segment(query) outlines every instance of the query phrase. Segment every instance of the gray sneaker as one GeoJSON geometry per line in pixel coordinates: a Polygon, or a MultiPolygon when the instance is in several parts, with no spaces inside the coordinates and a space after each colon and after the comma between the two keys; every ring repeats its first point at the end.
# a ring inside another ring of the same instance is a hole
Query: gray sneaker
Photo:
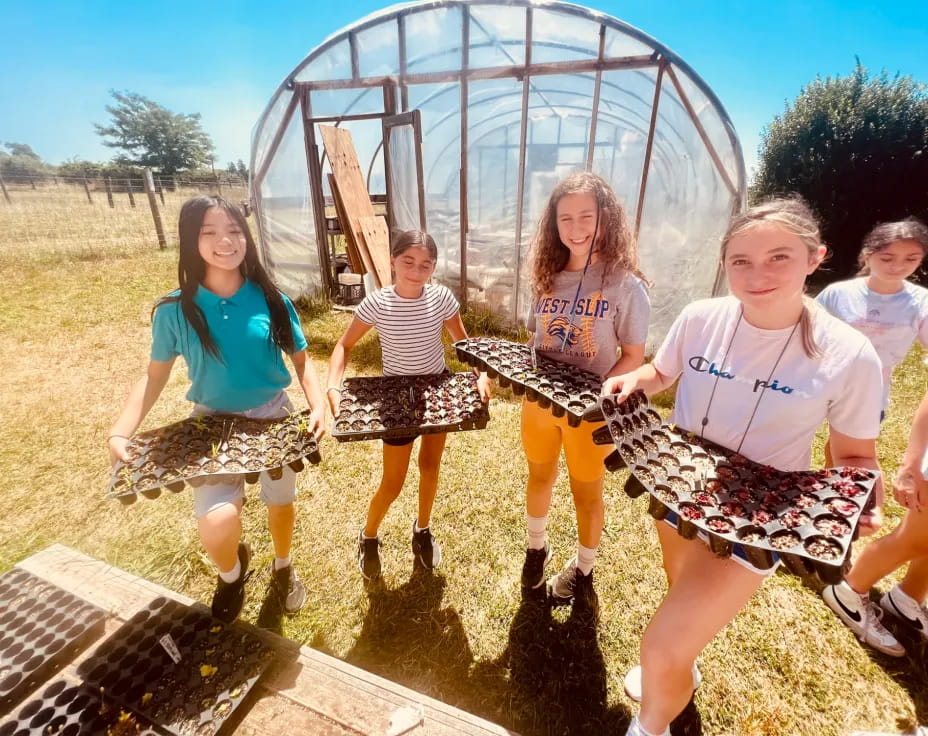
{"type": "Polygon", "coordinates": [[[369,538],[364,538],[363,530],[359,533],[357,545],[357,563],[360,571],[365,580],[374,581],[380,578],[382,572],[379,551],[381,544],[379,537],[369,538]]]}

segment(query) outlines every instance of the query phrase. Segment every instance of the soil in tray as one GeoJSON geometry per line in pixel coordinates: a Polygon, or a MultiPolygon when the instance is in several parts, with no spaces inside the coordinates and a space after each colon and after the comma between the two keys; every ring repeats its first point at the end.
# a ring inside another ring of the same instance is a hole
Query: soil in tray
{"type": "Polygon", "coordinates": [[[732,532],[734,527],[731,521],[722,517],[712,517],[706,520],[706,525],[708,529],[714,532],[722,534],[732,532]]]}
{"type": "Polygon", "coordinates": [[[823,515],[816,518],[814,522],[814,527],[823,534],[834,537],[842,537],[850,534],[850,525],[841,517],[833,515],[823,515]]]}
{"type": "Polygon", "coordinates": [[[695,491],[691,497],[693,501],[701,506],[716,507],[717,502],[713,494],[706,491],[695,491]]]}
{"type": "Polygon", "coordinates": [[[766,538],[766,533],[761,529],[757,527],[745,527],[738,531],[738,539],[744,543],[751,544],[760,542],[766,538]]]}
{"type": "Polygon", "coordinates": [[[831,484],[831,490],[843,497],[848,498],[853,498],[862,495],[866,492],[863,487],[852,481],[848,480],[838,480],[831,484]]]}
{"type": "Polygon", "coordinates": [[[657,485],[653,491],[653,495],[665,504],[675,504],[678,500],[678,495],[665,486],[657,485]]]}
{"type": "Polygon", "coordinates": [[[833,498],[826,501],[826,508],[836,514],[845,517],[852,517],[858,512],[859,507],[855,502],[842,498],[833,498]]]}
{"type": "Polygon", "coordinates": [[[743,504],[733,501],[720,503],[719,510],[724,516],[731,518],[746,518],[747,514],[746,510],[743,504]]]}
{"type": "Polygon", "coordinates": [[[803,492],[799,494],[791,500],[791,504],[794,509],[804,509],[812,507],[818,503],[818,498],[810,493],[803,492]]]}
{"type": "Polygon", "coordinates": [[[762,508],[757,508],[751,514],[751,521],[753,524],[762,525],[769,523],[776,518],[775,514],[770,510],[762,508]]]}
{"type": "Polygon", "coordinates": [[[828,561],[832,561],[839,560],[843,554],[843,550],[840,544],[824,537],[815,536],[805,540],[804,547],[807,553],[816,558],[828,561]]]}
{"type": "Polygon", "coordinates": [[[786,551],[791,549],[801,542],[798,534],[792,531],[782,531],[774,534],[769,538],[769,544],[775,549],[781,551],[786,551]]]}
{"type": "Polygon", "coordinates": [[[788,510],[778,518],[783,527],[787,529],[794,529],[805,525],[810,522],[810,517],[804,512],[795,508],[788,510]]]}

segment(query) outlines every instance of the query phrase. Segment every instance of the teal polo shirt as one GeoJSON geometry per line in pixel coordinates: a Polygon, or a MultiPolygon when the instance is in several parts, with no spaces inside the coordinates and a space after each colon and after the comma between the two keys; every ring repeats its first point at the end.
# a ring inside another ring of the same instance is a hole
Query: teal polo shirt
{"type": "MultiPolygon", "coordinates": [[[[151,360],[168,361],[179,355],[186,360],[191,387],[187,394],[188,399],[217,411],[238,412],[257,407],[273,398],[292,381],[280,350],[270,337],[270,316],[268,306],[260,286],[247,279],[242,287],[231,297],[218,296],[200,285],[194,300],[204,313],[209,330],[222,356],[224,363],[205,351],[195,331],[185,318],[179,301],[161,305],[154,313],[151,360]]],[[[282,294],[291,322],[296,352],[308,347],[297,314],[290,300],[282,294]]],[[[180,296],[179,289],[170,296],[180,296]]]]}

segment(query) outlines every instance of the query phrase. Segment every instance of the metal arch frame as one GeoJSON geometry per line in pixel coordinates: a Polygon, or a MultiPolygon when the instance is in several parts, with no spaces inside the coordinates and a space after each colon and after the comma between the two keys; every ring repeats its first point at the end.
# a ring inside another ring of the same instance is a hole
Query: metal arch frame
{"type": "MultiPolygon", "coordinates": [[[[659,100],[664,73],[669,76],[720,177],[732,196],[732,210],[737,211],[744,206],[746,177],[742,150],[728,113],[713,91],[697,73],[674,52],[637,28],[613,17],[583,7],[550,0],[426,0],[376,12],[331,35],[312,51],[277,88],[255,126],[252,138],[251,169],[256,172],[257,157],[256,142],[265,136],[266,121],[288,90],[292,93],[271,143],[264,153],[258,173],[251,181],[251,193],[263,239],[265,229],[259,203],[261,186],[291,119],[296,103],[311,89],[363,88],[393,83],[399,86],[403,112],[408,108],[408,85],[449,81],[459,82],[462,92],[460,115],[462,124],[461,153],[461,296],[467,298],[466,265],[467,196],[466,184],[467,152],[466,128],[468,104],[466,92],[469,80],[516,76],[523,82],[517,222],[514,246],[516,250],[516,283],[513,317],[518,318],[518,283],[521,265],[521,222],[524,205],[525,137],[527,97],[532,76],[587,71],[596,73],[594,103],[589,128],[587,168],[591,167],[594,152],[601,77],[604,70],[652,66],[660,68],[654,99],[659,100]],[[468,66],[470,6],[500,6],[526,8],[525,65],[472,69],[468,66]],[[405,18],[418,13],[461,7],[461,60],[456,71],[410,74],[408,70],[405,18]],[[533,9],[548,10],[580,18],[599,25],[599,53],[595,59],[531,64],[533,9]],[[399,46],[399,75],[362,78],[359,73],[357,34],[392,20],[397,23],[397,42],[399,46]],[[701,123],[674,71],[674,67],[684,74],[706,98],[718,115],[734,154],[734,181],[719,156],[701,123]],[[297,82],[296,77],[313,61],[347,39],[351,62],[351,79],[322,82],[297,82]],[[652,49],[650,57],[603,57],[606,29],[611,29],[652,49]]],[[[651,159],[647,157],[643,167],[636,222],[639,226],[651,159]]],[[[647,147],[650,155],[657,112],[652,108],[652,121],[647,147]]],[[[717,277],[714,293],[721,283],[717,277]]]]}

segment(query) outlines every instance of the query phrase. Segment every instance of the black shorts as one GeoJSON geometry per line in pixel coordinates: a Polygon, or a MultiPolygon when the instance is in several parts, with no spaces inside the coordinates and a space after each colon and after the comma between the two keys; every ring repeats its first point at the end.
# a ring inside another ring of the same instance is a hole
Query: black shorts
{"type": "Polygon", "coordinates": [[[399,447],[405,446],[413,443],[418,435],[413,435],[408,437],[390,438],[383,438],[383,443],[390,446],[399,447]]]}

